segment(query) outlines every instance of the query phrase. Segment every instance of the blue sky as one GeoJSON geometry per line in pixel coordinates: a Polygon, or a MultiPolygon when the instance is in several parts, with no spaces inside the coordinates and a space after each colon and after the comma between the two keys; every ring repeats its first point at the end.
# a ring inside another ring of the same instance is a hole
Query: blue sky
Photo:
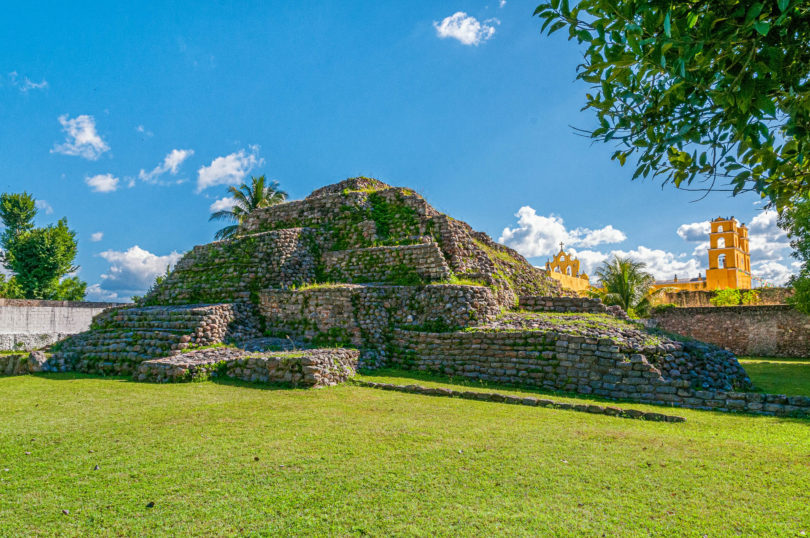
{"type": "Polygon", "coordinates": [[[586,87],[574,79],[580,49],[562,36],[541,36],[532,1],[447,1],[373,2],[140,2],[127,5],[106,2],[28,3],[6,6],[0,25],[0,190],[31,192],[41,202],[40,225],[66,216],[79,237],[79,276],[91,285],[91,299],[124,299],[143,290],[156,274],[194,245],[211,241],[217,225],[207,221],[212,204],[225,198],[226,186],[254,173],[276,180],[296,199],[325,184],[361,174],[417,189],[436,207],[509,244],[540,265],[561,240],[575,250],[589,271],[614,250],[647,262],[659,278],[694,276],[706,269],[704,222],[718,215],[733,216],[752,225],[754,272],[778,284],[792,271],[786,240],[775,226],[775,214],[762,211],[756,197],[713,194],[695,203],[696,194],[661,187],[657,182],[630,182],[633,170],[608,160],[612,148],[575,136],[570,126],[589,127],[591,114],[580,112],[586,87]]]}

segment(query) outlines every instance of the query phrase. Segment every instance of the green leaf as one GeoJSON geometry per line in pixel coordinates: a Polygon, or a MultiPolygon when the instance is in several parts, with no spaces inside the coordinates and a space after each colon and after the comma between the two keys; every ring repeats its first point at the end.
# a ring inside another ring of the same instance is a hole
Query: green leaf
{"type": "Polygon", "coordinates": [[[790,1],[791,0],[777,0],[777,4],[781,12],[785,12],[789,5],[790,1]]]}
{"type": "Polygon", "coordinates": [[[765,36],[768,34],[770,27],[770,23],[766,21],[757,21],[753,26],[757,32],[763,36],[765,36]]]}
{"type": "Polygon", "coordinates": [[[671,12],[668,11],[665,17],[664,22],[664,32],[667,37],[671,37],[671,12]]]}

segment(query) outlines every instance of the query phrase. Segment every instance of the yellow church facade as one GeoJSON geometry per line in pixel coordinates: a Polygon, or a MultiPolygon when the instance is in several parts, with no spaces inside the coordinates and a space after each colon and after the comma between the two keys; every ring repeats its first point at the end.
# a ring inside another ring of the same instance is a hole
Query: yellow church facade
{"type": "Polygon", "coordinates": [[[559,251],[554,257],[553,260],[547,261],[545,268],[547,274],[559,282],[563,287],[574,291],[583,296],[590,287],[590,283],[588,275],[584,273],[580,273],[580,261],[564,251],[562,242],[559,251]]]}
{"type": "Polygon", "coordinates": [[[711,221],[710,236],[710,245],[708,250],[709,266],[705,278],[700,277],[684,280],[679,280],[676,275],[673,280],[655,282],[652,288],[673,288],[692,291],[700,290],[709,291],[728,288],[739,289],[751,289],[752,285],[748,231],[745,225],[740,225],[733,217],[729,218],[719,217],[711,221]]]}

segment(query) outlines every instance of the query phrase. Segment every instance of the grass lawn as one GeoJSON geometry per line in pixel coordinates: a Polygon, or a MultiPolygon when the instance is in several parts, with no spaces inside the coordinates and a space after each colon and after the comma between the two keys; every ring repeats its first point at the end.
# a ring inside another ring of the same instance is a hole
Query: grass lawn
{"type": "Polygon", "coordinates": [[[757,389],[766,392],[793,395],[810,395],[810,359],[795,359],[773,358],[745,357],[738,359],[750,376],[757,389]]]}
{"type": "MultiPolygon", "coordinates": [[[[302,535],[653,535],[714,536],[741,535],[796,536],[810,531],[810,420],[677,410],[688,422],[677,424],[639,421],[568,411],[407,394],[346,385],[318,390],[280,390],[239,383],[139,384],[123,379],[63,374],[0,378],[0,535],[302,535]]],[[[412,384],[401,372],[387,371],[364,379],[412,384]]],[[[766,376],[751,372],[756,384],[765,387],[766,376]]],[[[418,383],[447,385],[446,380],[435,378],[418,383]]],[[[629,408],[662,410],[651,406],[624,404],[629,408]]]]}

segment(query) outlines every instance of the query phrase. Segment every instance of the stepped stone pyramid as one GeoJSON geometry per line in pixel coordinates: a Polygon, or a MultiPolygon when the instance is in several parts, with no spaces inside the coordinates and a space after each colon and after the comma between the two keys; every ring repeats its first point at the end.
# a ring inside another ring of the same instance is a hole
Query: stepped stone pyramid
{"type": "Polygon", "coordinates": [[[810,408],[810,402],[769,401],[770,395],[735,392],[751,386],[747,375],[732,353],[696,341],[676,341],[628,320],[625,313],[598,300],[576,297],[513,250],[433,208],[418,193],[368,178],[353,178],[316,190],[306,198],[254,211],[245,219],[234,238],[195,247],[138,304],[99,314],[90,330],[59,343],[42,369],[126,374],[143,381],[177,381],[222,376],[262,382],[278,382],[315,386],[339,383],[352,376],[357,367],[393,366],[494,382],[574,392],[650,403],[712,409],[783,413],[810,408]]]}

